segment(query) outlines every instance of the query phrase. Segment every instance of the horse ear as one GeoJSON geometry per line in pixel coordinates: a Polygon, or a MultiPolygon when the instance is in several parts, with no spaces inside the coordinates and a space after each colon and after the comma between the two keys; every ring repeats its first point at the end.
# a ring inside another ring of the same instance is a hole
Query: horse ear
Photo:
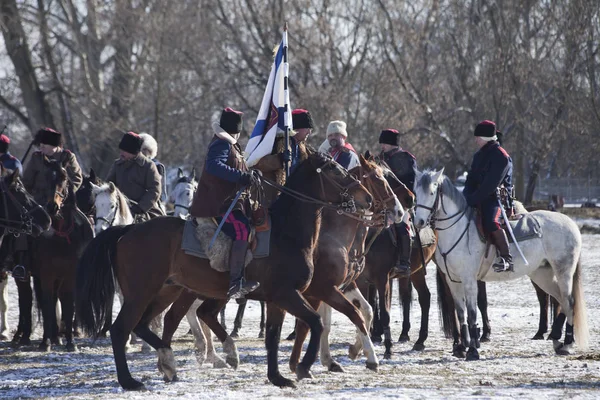
{"type": "Polygon", "coordinates": [[[93,168],[90,168],[90,172],[89,177],[90,181],[94,183],[97,183],[97,179],[96,174],[93,168]]]}
{"type": "Polygon", "coordinates": [[[177,177],[179,179],[183,177],[184,175],[183,170],[180,168],[178,168],[177,177]]]}
{"type": "Polygon", "coordinates": [[[91,187],[92,191],[93,194],[96,195],[100,189],[100,186],[96,185],[94,182],[90,182],[91,187]]]}
{"type": "Polygon", "coordinates": [[[193,167],[192,172],[190,178],[191,181],[195,180],[196,175],[196,171],[195,167],[193,167]]]}
{"type": "Polygon", "coordinates": [[[441,167],[443,168],[439,171],[435,173],[435,180],[440,184],[441,184],[444,176],[443,174],[444,170],[444,167],[441,167]]]}
{"type": "Polygon", "coordinates": [[[359,158],[360,162],[361,165],[365,165],[367,162],[366,158],[361,154],[359,154],[359,158]]]}
{"type": "Polygon", "coordinates": [[[113,182],[109,182],[109,187],[110,193],[114,193],[116,190],[116,188],[113,182]]]}
{"type": "Polygon", "coordinates": [[[373,156],[370,151],[371,150],[367,150],[364,155],[365,159],[369,161],[373,161],[373,156]]]}

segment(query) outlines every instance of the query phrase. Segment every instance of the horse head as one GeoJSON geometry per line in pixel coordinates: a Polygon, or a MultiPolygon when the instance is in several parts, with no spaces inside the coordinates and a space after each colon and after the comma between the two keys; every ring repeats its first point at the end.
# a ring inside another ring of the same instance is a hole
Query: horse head
{"type": "Polygon", "coordinates": [[[125,196],[120,192],[113,182],[109,182],[99,185],[91,184],[94,198],[95,214],[95,230],[97,234],[112,226],[130,224],[134,222],[125,196]]]}
{"type": "Polygon", "coordinates": [[[444,167],[440,171],[428,170],[422,172],[418,171],[415,178],[415,191],[416,195],[419,200],[415,207],[416,208],[414,222],[415,227],[419,229],[430,223],[435,217],[438,212],[441,200],[441,188],[446,178],[443,173],[444,167]]]}
{"type": "Polygon", "coordinates": [[[195,179],[195,168],[189,176],[185,176],[182,170],[178,168],[178,178],[175,187],[169,196],[169,201],[174,204],[174,212],[173,216],[178,217],[183,219],[187,219],[194,194],[197,188],[198,183],[195,179]]]}
{"type": "Polygon", "coordinates": [[[76,193],[76,202],[79,209],[85,214],[89,216],[94,214],[94,204],[95,200],[94,198],[92,185],[99,185],[100,183],[98,178],[97,178],[94,170],[90,169],[90,176],[83,176],[82,184],[76,193]]]}
{"type": "Polygon", "coordinates": [[[0,200],[3,204],[0,207],[0,214],[2,217],[0,220],[0,228],[4,228],[10,232],[16,234],[21,233],[30,234],[37,237],[42,233],[48,230],[51,224],[51,218],[44,208],[40,206],[26,190],[19,177],[19,170],[15,171],[4,176],[0,180],[0,200]]]}
{"type": "Polygon", "coordinates": [[[373,196],[373,211],[376,215],[381,216],[383,225],[388,226],[395,222],[401,222],[404,213],[404,209],[395,194],[385,177],[383,169],[376,164],[376,162],[360,155],[360,165],[354,168],[350,171],[368,190],[373,196]]]}
{"type": "Polygon", "coordinates": [[[317,201],[328,203],[327,207],[336,208],[339,213],[357,213],[371,215],[370,209],[374,198],[362,184],[328,155],[317,152],[311,152],[305,161],[301,163],[287,181],[286,186],[294,191],[310,197],[317,201]]]}
{"type": "Polygon", "coordinates": [[[57,215],[60,211],[69,194],[69,179],[64,165],[56,160],[52,160],[44,156],[44,164],[46,167],[47,181],[50,182],[45,198],[46,198],[46,211],[53,217],[57,215]]]}

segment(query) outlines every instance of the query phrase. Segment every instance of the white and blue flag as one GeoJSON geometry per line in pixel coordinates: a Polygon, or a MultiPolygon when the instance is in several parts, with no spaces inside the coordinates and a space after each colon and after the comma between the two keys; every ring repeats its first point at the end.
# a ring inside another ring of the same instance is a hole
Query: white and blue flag
{"type": "Polygon", "coordinates": [[[247,167],[252,167],[264,156],[271,154],[277,133],[293,129],[292,124],[289,96],[288,83],[288,78],[289,66],[287,62],[287,31],[284,31],[282,40],[276,52],[269,78],[262,101],[255,125],[245,150],[247,167]]]}

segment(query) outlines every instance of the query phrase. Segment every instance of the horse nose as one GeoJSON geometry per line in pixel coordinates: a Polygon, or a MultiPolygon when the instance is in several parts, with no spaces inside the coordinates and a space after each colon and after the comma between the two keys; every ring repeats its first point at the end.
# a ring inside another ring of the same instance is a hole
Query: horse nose
{"type": "Polygon", "coordinates": [[[419,219],[417,219],[416,224],[418,228],[422,228],[425,224],[425,221],[421,218],[419,219]]]}
{"type": "Polygon", "coordinates": [[[366,196],[366,202],[370,205],[372,205],[373,201],[373,199],[372,195],[368,194],[366,196]]]}

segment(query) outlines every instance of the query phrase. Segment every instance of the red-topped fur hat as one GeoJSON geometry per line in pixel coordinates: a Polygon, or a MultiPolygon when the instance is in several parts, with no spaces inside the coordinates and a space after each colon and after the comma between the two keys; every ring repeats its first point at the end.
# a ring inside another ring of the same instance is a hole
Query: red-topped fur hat
{"type": "Polygon", "coordinates": [[[292,112],[292,123],[294,129],[306,129],[304,128],[314,129],[314,123],[310,114],[309,111],[302,109],[294,109],[292,112]]]}
{"type": "Polygon", "coordinates": [[[54,129],[46,127],[44,127],[39,130],[37,136],[36,134],[36,138],[40,144],[44,144],[56,147],[62,146],[62,134],[54,129]]]}
{"type": "Polygon", "coordinates": [[[393,129],[386,129],[381,131],[379,139],[379,143],[384,144],[388,144],[394,146],[398,146],[399,133],[397,130],[393,129]]]}
{"type": "Polygon", "coordinates": [[[230,134],[237,134],[241,132],[243,125],[243,113],[239,111],[234,110],[230,107],[226,107],[222,112],[220,119],[219,126],[226,132],[230,134]]]}
{"type": "Polygon", "coordinates": [[[131,154],[137,154],[140,152],[143,142],[142,138],[136,133],[130,131],[124,134],[119,144],[119,149],[120,149],[131,154]]]}
{"type": "Polygon", "coordinates": [[[2,134],[1,136],[0,134],[0,153],[5,153],[9,150],[8,149],[10,142],[10,137],[9,139],[6,135],[2,134]]]}

